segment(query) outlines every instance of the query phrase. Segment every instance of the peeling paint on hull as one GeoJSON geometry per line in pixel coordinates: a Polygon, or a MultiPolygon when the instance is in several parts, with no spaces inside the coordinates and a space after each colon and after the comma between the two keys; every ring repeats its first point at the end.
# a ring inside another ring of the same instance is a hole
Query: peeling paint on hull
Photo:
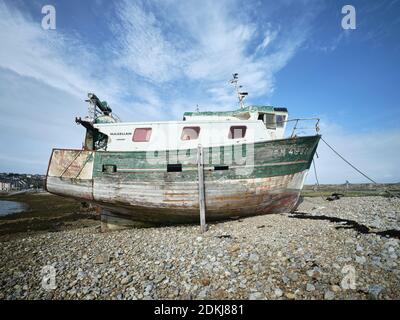
{"type": "MultiPolygon", "coordinates": [[[[142,222],[167,224],[197,222],[199,218],[197,167],[193,158],[188,157],[172,159],[168,154],[163,161],[147,163],[142,152],[98,152],[70,150],[53,150],[47,177],[47,190],[52,193],[92,202],[120,217],[142,222]],[[182,163],[183,172],[167,172],[166,167],[168,163],[182,163]],[[117,166],[116,172],[110,173],[102,169],[104,164],[117,166]]],[[[253,163],[232,164],[226,171],[215,171],[211,160],[206,168],[205,175],[206,221],[225,219],[235,216],[246,216],[289,211],[296,205],[319,140],[319,136],[269,141],[255,145],[253,163]],[[242,170],[251,167],[250,171],[242,170]]],[[[205,148],[205,157],[212,158],[216,148],[205,148]]],[[[221,156],[227,158],[228,151],[221,156]]],[[[217,164],[221,164],[221,159],[217,159],[217,164]]]]}
{"type": "MultiPolygon", "coordinates": [[[[236,216],[248,216],[289,211],[296,205],[302,188],[287,189],[287,183],[283,186],[282,181],[286,180],[290,182],[301,177],[306,175],[306,171],[286,177],[275,177],[271,182],[270,178],[234,181],[226,181],[222,183],[205,183],[206,220],[221,220],[236,216]],[[270,184],[266,189],[266,182],[270,184]]],[[[199,218],[198,193],[197,183],[190,184],[182,184],[180,189],[176,189],[177,193],[165,192],[160,188],[149,193],[144,192],[143,185],[132,185],[116,189],[96,186],[97,193],[95,198],[100,200],[99,205],[110,211],[120,213],[137,221],[153,223],[176,223],[197,222],[199,218]]]]}

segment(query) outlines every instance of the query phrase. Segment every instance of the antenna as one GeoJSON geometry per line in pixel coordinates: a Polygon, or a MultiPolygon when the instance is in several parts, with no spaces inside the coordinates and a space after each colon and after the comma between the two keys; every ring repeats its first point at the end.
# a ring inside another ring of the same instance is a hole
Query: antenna
{"type": "Polygon", "coordinates": [[[240,108],[242,109],[245,107],[244,104],[244,100],[247,95],[248,97],[248,92],[242,92],[238,90],[242,88],[241,84],[240,86],[238,85],[239,77],[238,79],[239,74],[234,72],[233,77],[230,81],[231,84],[234,85],[237,95],[239,103],[240,108]]]}
{"type": "Polygon", "coordinates": [[[96,104],[94,99],[94,94],[90,93],[88,93],[88,98],[90,99],[84,100],[89,103],[88,110],[88,114],[86,117],[86,118],[89,122],[94,123],[96,116],[96,104]]]}

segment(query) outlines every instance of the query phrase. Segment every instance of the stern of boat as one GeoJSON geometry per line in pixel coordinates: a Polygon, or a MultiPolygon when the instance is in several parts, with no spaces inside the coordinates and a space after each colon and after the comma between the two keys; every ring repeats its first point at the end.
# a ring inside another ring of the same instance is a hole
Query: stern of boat
{"type": "Polygon", "coordinates": [[[93,169],[94,151],[63,149],[53,149],[50,159],[46,179],[46,190],[51,193],[62,196],[85,201],[89,201],[93,200],[93,169]]]}

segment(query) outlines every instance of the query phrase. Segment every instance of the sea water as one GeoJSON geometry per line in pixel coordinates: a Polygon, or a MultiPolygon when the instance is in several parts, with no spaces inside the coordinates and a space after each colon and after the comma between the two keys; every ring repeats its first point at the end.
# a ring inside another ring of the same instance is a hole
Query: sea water
{"type": "Polygon", "coordinates": [[[3,216],[11,214],[20,212],[25,211],[26,207],[23,203],[12,201],[0,200],[0,216],[3,216]]]}

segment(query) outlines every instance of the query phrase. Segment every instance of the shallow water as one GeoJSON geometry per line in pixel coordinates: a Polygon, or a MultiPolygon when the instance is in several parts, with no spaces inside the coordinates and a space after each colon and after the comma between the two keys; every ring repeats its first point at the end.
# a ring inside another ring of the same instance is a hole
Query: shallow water
{"type": "Polygon", "coordinates": [[[0,216],[3,216],[11,214],[20,212],[25,211],[26,207],[23,203],[12,201],[0,200],[0,216]]]}

